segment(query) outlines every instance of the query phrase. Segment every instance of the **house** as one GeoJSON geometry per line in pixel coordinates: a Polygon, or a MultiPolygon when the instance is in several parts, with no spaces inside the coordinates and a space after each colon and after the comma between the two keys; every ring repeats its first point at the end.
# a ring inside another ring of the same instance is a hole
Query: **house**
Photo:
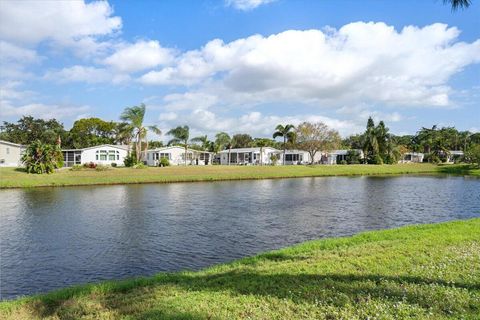
{"type": "Polygon", "coordinates": [[[26,147],[22,145],[6,141],[0,140],[0,167],[19,167],[23,166],[21,159],[23,153],[26,147]]]}
{"type": "Polygon", "coordinates": [[[342,164],[343,161],[347,161],[347,156],[349,152],[350,151],[356,151],[359,156],[360,160],[364,158],[364,154],[362,150],[358,149],[354,149],[352,150],[334,150],[327,153],[323,156],[322,157],[321,163],[326,164],[334,165],[335,164],[342,164]]]}
{"type": "Polygon", "coordinates": [[[401,163],[422,163],[424,159],[424,153],[410,152],[406,152],[408,153],[403,154],[402,159],[398,162],[401,163]]]}
{"type": "Polygon", "coordinates": [[[263,164],[265,165],[272,164],[272,155],[276,156],[278,160],[277,163],[280,164],[281,151],[271,147],[252,147],[250,148],[240,148],[230,149],[224,150],[219,153],[220,157],[220,164],[225,165],[231,164],[232,165],[258,165],[263,164]]]}
{"type": "Polygon", "coordinates": [[[71,167],[75,165],[80,165],[91,162],[100,165],[110,165],[114,164],[118,166],[124,166],[124,161],[128,154],[129,146],[103,144],[105,145],[101,145],[80,149],[63,149],[62,151],[64,159],[64,167],[71,167]]]}
{"type": "Polygon", "coordinates": [[[464,152],[459,150],[449,150],[446,156],[446,163],[453,163],[457,161],[464,156],[464,152]]]}
{"type": "MultiPolygon", "coordinates": [[[[308,164],[312,163],[310,155],[307,151],[299,150],[285,150],[285,165],[293,165],[308,164]]],[[[314,163],[319,161],[321,156],[321,153],[317,152],[314,157],[314,163]]],[[[281,151],[279,160],[279,164],[283,164],[283,158],[284,154],[283,151],[281,151]]]]}
{"type": "MultiPolygon", "coordinates": [[[[147,151],[147,157],[146,161],[148,166],[158,166],[162,158],[165,158],[169,160],[170,165],[185,165],[185,151],[184,147],[176,146],[169,146],[165,147],[153,149],[147,151]]],[[[213,159],[213,155],[211,152],[203,151],[196,150],[188,148],[187,151],[187,165],[207,165],[211,164],[213,159]]]]}

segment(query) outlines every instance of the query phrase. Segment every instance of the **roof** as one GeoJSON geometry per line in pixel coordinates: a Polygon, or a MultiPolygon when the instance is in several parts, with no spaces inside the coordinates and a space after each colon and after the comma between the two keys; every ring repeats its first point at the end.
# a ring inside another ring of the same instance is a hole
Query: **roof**
{"type": "MultiPolygon", "coordinates": [[[[236,153],[240,153],[245,152],[243,153],[252,152],[260,152],[260,147],[252,147],[248,148],[236,148],[228,149],[220,151],[220,153],[226,153],[231,152],[236,153]]],[[[264,147],[261,149],[268,150],[273,150],[277,152],[281,152],[280,151],[274,148],[270,147],[264,147]]]]}
{"type": "Polygon", "coordinates": [[[334,155],[347,155],[349,151],[356,151],[361,154],[363,154],[363,151],[359,149],[344,149],[342,150],[334,150],[330,152],[329,153],[329,154],[334,155]]]}
{"type": "Polygon", "coordinates": [[[4,144],[17,147],[21,148],[25,148],[26,146],[19,144],[13,143],[8,141],[2,140],[0,140],[0,144],[4,144]]]}
{"type": "Polygon", "coordinates": [[[106,144],[102,144],[104,145],[100,145],[89,147],[78,149],[62,149],[62,151],[81,151],[93,149],[97,149],[107,147],[109,147],[123,150],[128,151],[129,147],[130,146],[122,145],[118,145],[106,144]]]}
{"type": "Polygon", "coordinates": [[[459,150],[451,150],[449,151],[450,155],[464,155],[464,152],[459,150]]]}

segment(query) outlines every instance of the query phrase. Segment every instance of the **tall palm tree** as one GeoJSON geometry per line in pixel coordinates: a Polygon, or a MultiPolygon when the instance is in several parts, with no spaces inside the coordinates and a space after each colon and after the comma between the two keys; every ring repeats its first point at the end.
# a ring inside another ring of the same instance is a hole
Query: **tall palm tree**
{"type": "Polygon", "coordinates": [[[211,143],[208,139],[208,136],[206,135],[202,135],[204,136],[200,136],[192,138],[190,141],[195,143],[196,142],[200,143],[200,147],[207,152],[210,147],[211,143]]]}
{"type": "Polygon", "coordinates": [[[452,8],[452,10],[456,10],[460,8],[463,9],[467,8],[471,5],[472,1],[470,0],[443,0],[444,3],[450,3],[452,8]]]}
{"type": "Polygon", "coordinates": [[[187,164],[188,142],[189,140],[189,128],[186,124],[185,126],[178,126],[174,128],[167,132],[167,135],[169,135],[173,136],[173,140],[172,138],[168,143],[169,144],[183,144],[184,146],[184,151],[185,149],[184,155],[185,167],[187,164]]]}
{"type": "Polygon", "coordinates": [[[285,165],[285,160],[286,146],[287,140],[294,140],[295,138],[295,133],[293,130],[295,129],[294,125],[288,124],[284,126],[284,125],[279,124],[275,129],[276,130],[273,135],[274,139],[278,137],[283,137],[283,165],[285,165]]]}
{"type": "Polygon", "coordinates": [[[161,130],[156,126],[146,126],[145,127],[143,123],[146,109],[146,107],[143,103],[138,106],[129,107],[125,108],[123,112],[120,117],[121,120],[128,122],[130,127],[127,126],[124,128],[126,131],[131,130],[133,133],[133,137],[135,141],[136,161],[139,162],[143,158],[142,151],[142,141],[146,142],[145,155],[148,148],[147,131],[150,130],[159,135],[161,134],[161,130]]]}
{"type": "Polygon", "coordinates": [[[260,148],[260,157],[259,162],[260,160],[260,165],[263,165],[263,148],[267,146],[269,143],[270,142],[266,139],[259,139],[255,140],[255,146],[260,148]]]}
{"type": "Polygon", "coordinates": [[[220,132],[215,135],[215,143],[218,147],[218,148],[222,150],[228,148],[229,152],[228,155],[228,165],[230,165],[231,154],[232,142],[232,138],[225,132],[220,132]]]}
{"type": "Polygon", "coordinates": [[[118,122],[114,130],[115,139],[115,143],[125,145],[130,145],[132,140],[133,134],[133,128],[129,123],[125,122],[120,122],[119,124],[118,122]]]}

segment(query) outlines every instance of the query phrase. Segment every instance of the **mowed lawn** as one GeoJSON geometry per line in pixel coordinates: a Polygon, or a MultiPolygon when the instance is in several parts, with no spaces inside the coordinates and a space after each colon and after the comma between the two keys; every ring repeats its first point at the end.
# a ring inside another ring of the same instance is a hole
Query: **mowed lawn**
{"type": "MultiPolygon", "coordinates": [[[[433,173],[440,172],[443,167],[430,164],[399,164],[397,165],[342,165],[292,166],[177,166],[163,168],[151,167],[141,169],[125,168],[113,168],[103,171],[97,171],[92,169],[77,171],[72,171],[66,168],[59,170],[52,174],[46,175],[28,174],[21,169],[9,168],[0,168],[0,188],[25,187],[109,184],[183,182],[204,181],[250,179],[280,178],[349,175],[375,175],[421,173],[433,173]]],[[[456,166],[448,166],[448,170],[463,168],[456,166]]],[[[470,173],[466,171],[457,170],[452,173],[470,173]]]]}
{"type": "Polygon", "coordinates": [[[396,229],[363,233],[350,237],[314,241],[207,269],[199,272],[161,273],[152,277],[74,287],[42,295],[0,303],[0,318],[5,319],[251,319],[478,319],[480,315],[480,218],[470,220],[428,225],[412,226],[396,229]]]}

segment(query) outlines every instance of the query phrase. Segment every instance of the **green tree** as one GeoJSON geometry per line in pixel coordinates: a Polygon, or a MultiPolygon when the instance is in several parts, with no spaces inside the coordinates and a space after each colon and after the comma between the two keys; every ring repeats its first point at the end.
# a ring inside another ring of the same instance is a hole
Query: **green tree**
{"type": "Polygon", "coordinates": [[[133,132],[133,137],[135,142],[136,160],[138,163],[144,156],[142,150],[142,141],[146,142],[145,154],[148,147],[147,130],[150,130],[156,134],[160,135],[161,133],[160,129],[156,126],[145,126],[143,125],[146,108],[145,104],[142,103],[140,106],[126,107],[120,117],[120,119],[129,123],[130,128],[133,132]]]}
{"type": "Polygon", "coordinates": [[[232,138],[232,148],[246,148],[251,146],[253,141],[253,138],[248,134],[235,134],[232,138]]]}
{"type": "Polygon", "coordinates": [[[215,135],[215,144],[217,149],[218,147],[218,150],[223,150],[227,149],[229,150],[228,157],[228,165],[230,165],[232,143],[232,141],[231,137],[225,132],[220,132],[215,135]]]}
{"type": "Polygon", "coordinates": [[[291,124],[288,124],[284,125],[280,124],[275,128],[275,132],[273,134],[273,139],[277,138],[278,137],[282,137],[283,139],[283,166],[285,163],[285,156],[287,145],[287,140],[294,140],[296,139],[295,126],[291,124]]]}
{"type": "Polygon", "coordinates": [[[38,140],[28,145],[23,154],[21,159],[25,166],[27,173],[32,173],[41,174],[45,173],[49,174],[54,172],[54,170],[63,166],[63,157],[60,145],[57,144],[53,145],[49,144],[45,144],[38,140]]]}
{"type": "Polygon", "coordinates": [[[38,140],[39,141],[45,144],[55,144],[59,136],[62,141],[67,141],[67,132],[64,128],[63,124],[54,119],[47,120],[41,119],[36,119],[31,116],[24,116],[16,122],[18,123],[11,123],[4,121],[0,129],[2,132],[1,138],[7,141],[20,144],[28,145],[38,140]]]}
{"type": "Polygon", "coordinates": [[[365,161],[373,163],[378,163],[380,158],[379,153],[379,146],[377,138],[377,132],[373,118],[369,117],[367,122],[367,126],[364,135],[363,149],[365,156],[365,161]]]}
{"type": "Polygon", "coordinates": [[[257,138],[256,140],[255,138],[253,145],[260,148],[260,157],[259,162],[260,160],[260,165],[263,165],[263,148],[269,146],[271,146],[272,142],[272,140],[264,138],[257,138]]]}
{"type": "Polygon", "coordinates": [[[454,10],[454,11],[460,8],[462,9],[466,9],[467,8],[471,5],[472,1],[470,0],[443,0],[444,3],[449,3],[451,6],[452,10],[454,10]]]}
{"type": "Polygon", "coordinates": [[[194,143],[199,143],[199,148],[200,146],[201,150],[208,151],[211,145],[211,143],[208,139],[208,136],[206,135],[202,135],[204,136],[198,136],[191,139],[190,141],[194,143]]]}
{"type": "Polygon", "coordinates": [[[304,122],[296,128],[297,143],[300,149],[308,152],[310,156],[312,165],[314,162],[314,158],[316,153],[320,151],[329,151],[335,149],[340,145],[341,141],[339,133],[335,130],[331,129],[325,124],[321,122],[316,123],[304,122]]]}
{"type": "Polygon", "coordinates": [[[77,149],[104,144],[111,144],[115,142],[115,130],[117,125],[113,121],[108,122],[98,118],[84,118],[74,122],[73,126],[68,135],[68,140],[70,145],[77,149]]]}
{"type": "Polygon", "coordinates": [[[123,145],[131,145],[134,133],[133,134],[134,128],[127,122],[119,122],[121,123],[116,123],[115,130],[114,128],[115,139],[115,143],[123,145]]]}
{"type": "Polygon", "coordinates": [[[189,128],[186,124],[185,126],[179,126],[168,131],[167,134],[173,136],[173,140],[172,138],[168,143],[169,145],[172,144],[182,144],[184,147],[185,152],[184,155],[185,167],[187,164],[188,142],[189,140],[189,128]]]}

